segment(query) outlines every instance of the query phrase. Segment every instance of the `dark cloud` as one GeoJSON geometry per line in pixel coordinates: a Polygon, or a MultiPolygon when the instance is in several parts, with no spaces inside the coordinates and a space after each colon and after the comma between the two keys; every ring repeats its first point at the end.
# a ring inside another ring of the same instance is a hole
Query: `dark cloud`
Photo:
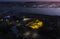
{"type": "Polygon", "coordinates": [[[55,1],[59,2],[60,0],[0,0],[1,1],[55,1]]]}

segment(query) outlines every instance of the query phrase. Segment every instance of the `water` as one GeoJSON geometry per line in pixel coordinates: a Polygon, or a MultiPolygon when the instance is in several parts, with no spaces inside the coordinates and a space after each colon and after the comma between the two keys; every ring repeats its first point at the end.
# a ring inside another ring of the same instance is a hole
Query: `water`
{"type": "Polygon", "coordinates": [[[15,14],[22,12],[29,13],[34,13],[38,14],[51,15],[55,16],[54,15],[56,16],[60,16],[60,8],[28,8],[20,7],[16,6],[18,7],[0,7],[0,11],[5,11],[3,10],[7,11],[6,10],[14,11],[15,14]]]}

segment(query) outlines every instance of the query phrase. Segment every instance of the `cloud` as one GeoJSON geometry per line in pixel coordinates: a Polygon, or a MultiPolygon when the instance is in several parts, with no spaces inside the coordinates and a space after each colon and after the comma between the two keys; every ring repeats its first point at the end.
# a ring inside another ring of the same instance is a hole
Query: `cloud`
{"type": "Polygon", "coordinates": [[[55,1],[59,2],[60,0],[0,0],[1,1],[55,1]]]}

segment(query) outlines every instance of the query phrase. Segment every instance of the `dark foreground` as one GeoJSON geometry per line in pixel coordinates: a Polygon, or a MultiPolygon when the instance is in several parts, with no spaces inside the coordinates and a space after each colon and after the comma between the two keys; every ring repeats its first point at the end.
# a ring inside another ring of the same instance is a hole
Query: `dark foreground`
{"type": "MultiPolygon", "coordinates": [[[[59,13],[60,13],[59,11],[60,11],[60,9],[59,8],[52,8],[50,9],[50,8],[26,8],[27,7],[17,6],[17,5],[15,6],[15,5],[10,5],[8,4],[9,6],[6,6],[6,4],[3,3],[1,3],[4,4],[4,5],[1,6],[1,4],[0,4],[0,39],[60,39],[60,14],[59,13]],[[26,26],[26,24],[30,23],[30,22],[34,22],[37,18],[39,21],[43,21],[43,26],[40,28],[39,29],[33,29],[28,26],[26,26]],[[28,21],[23,21],[24,18],[29,18],[29,20],[28,21]],[[58,10],[56,11],[56,10],[58,10]],[[4,5],[5,5],[5,6],[4,5]],[[48,10],[48,11],[47,11],[48,10]]],[[[20,4],[20,5],[22,5],[20,4]]],[[[15,3],[14,3],[15,4],[15,3]]]]}

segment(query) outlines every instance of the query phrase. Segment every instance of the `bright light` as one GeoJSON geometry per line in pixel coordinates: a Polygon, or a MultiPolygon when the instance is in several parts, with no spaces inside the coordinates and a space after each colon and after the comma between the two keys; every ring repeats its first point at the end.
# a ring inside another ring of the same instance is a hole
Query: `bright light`
{"type": "Polygon", "coordinates": [[[32,38],[34,38],[38,37],[38,34],[37,33],[33,33],[32,36],[32,38]]]}
{"type": "Polygon", "coordinates": [[[16,20],[16,22],[19,22],[19,20],[16,20]]]}
{"type": "Polygon", "coordinates": [[[31,35],[31,33],[32,32],[28,31],[22,34],[26,37],[27,37],[31,35]]]}
{"type": "Polygon", "coordinates": [[[6,16],[3,18],[10,18],[10,16],[6,16]]]}
{"type": "Polygon", "coordinates": [[[6,22],[10,20],[6,19],[6,22]]]}
{"type": "Polygon", "coordinates": [[[3,19],[0,19],[0,21],[3,21],[3,19]]]}
{"type": "Polygon", "coordinates": [[[31,22],[26,25],[33,29],[38,29],[43,26],[43,22],[38,20],[35,20],[35,22],[31,22]]]}
{"type": "Polygon", "coordinates": [[[8,25],[12,24],[12,22],[8,22],[7,21],[8,25]]]}
{"type": "Polygon", "coordinates": [[[23,24],[19,23],[15,26],[19,26],[23,24]]]}
{"type": "Polygon", "coordinates": [[[30,18],[23,18],[23,22],[24,21],[30,20],[30,18]]]}

